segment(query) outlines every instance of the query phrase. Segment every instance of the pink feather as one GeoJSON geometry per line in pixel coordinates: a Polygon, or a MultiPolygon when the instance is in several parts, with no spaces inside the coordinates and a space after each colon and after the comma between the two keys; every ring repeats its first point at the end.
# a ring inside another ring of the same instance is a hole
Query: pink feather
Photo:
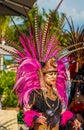
{"type": "Polygon", "coordinates": [[[67,110],[62,114],[62,116],[60,124],[64,126],[66,125],[67,121],[68,121],[73,117],[73,113],[71,111],[67,110]]]}
{"type": "Polygon", "coordinates": [[[28,127],[33,127],[34,123],[33,124],[33,120],[35,116],[39,116],[39,113],[35,111],[31,110],[27,110],[29,111],[25,111],[24,114],[24,121],[28,127]]]}

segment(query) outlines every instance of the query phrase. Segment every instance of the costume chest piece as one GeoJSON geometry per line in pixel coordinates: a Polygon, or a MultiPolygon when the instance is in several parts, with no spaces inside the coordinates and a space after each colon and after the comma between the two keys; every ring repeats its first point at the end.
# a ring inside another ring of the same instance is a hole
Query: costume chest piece
{"type": "Polygon", "coordinates": [[[53,102],[52,107],[54,107],[55,106],[53,102]]]}

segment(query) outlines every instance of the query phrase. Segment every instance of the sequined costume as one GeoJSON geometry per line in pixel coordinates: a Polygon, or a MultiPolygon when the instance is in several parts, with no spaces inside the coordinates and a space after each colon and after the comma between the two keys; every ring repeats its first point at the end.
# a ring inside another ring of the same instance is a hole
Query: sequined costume
{"type": "MultiPolygon", "coordinates": [[[[66,92],[68,84],[67,80],[68,80],[67,74],[66,71],[66,67],[65,63],[68,62],[68,56],[66,56],[74,51],[71,51],[70,49],[69,53],[63,54],[63,53],[66,49],[60,45],[55,33],[54,31],[54,33],[50,31],[51,23],[56,12],[63,0],[61,0],[58,5],[54,12],[53,12],[51,16],[48,16],[47,20],[46,20],[43,29],[41,26],[38,30],[38,20],[37,9],[36,7],[35,14],[35,24],[34,28],[33,25],[28,15],[28,18],[30,22],[31,27],[30,25],[29,37],[25,34],[23,34],[19,31],[20,34],[19,39],[22,46],[17,45],[19,44],[14,44],[14,42],[10,42],[7,37],[5,39],[14,49],[12,52],[10,49],[10,52],[16,59],[19,64],[19,66],[17,70],[17,77],[16,82],[14,88],[15,93],[17,94],[19,103],[22,108],[24,112],[24,121],[27,126],[31,129],[38,130],[59,130],[59,125],[61,125],[65,126],[67,122],[71,119],[75,120],[74,114],[68,110],[67,111],[68,100],[66,92]],[[44,118],[46,119],[44,123],[38,123],[38,120],[42,119],[44,118]],[[48,87],[51,87],[50,91],[51,90],[52,94],[48,96],[47,92],[50,90],[49,89],[48,87]],[[50,79],[48,78],[55,77],[51,82],[51,83],[46,79],[50,79]],[[46,92],[46,87],[47,89],[47,91],[46,92]]],[[[70,46],[73,48],[74,44],[73,46],[70,46]]]]}

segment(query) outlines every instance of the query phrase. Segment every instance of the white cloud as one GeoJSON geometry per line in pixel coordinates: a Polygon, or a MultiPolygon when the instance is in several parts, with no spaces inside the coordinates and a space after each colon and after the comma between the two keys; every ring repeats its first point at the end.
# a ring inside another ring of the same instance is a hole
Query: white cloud
{"type": "Polygon", "coordinates": [[[84,10],[83,10],[79,12],[75,9],[72,9],[72,18],[73,16],[75,20],[79,19],[84,20],[84,10]]]}
{"type": "Polygon", "coordinates": [[[84,25],[84,10],[79,11],[78,12],[76,8],[73,8],[69,11],[67,11],[67,17],[71,16],[73,21],[75,25],[80,25],[80,27],[83,23],[84,25]]]}
{"type": "MultiPolygon", "coordinates": [[[[67,14],[65,15],[69,16],[67,17],[71,16],[74,22],[79,25],[80,24],[84,24],[84,9],[83,4],[84,6],[84,0],[81,0],[81,4],[79,0],[73,1],[74,0],[67,1],[69,0],[64,0],[58,10],[59,12],[63,12],[67,14]]],[[[47,12],[49,9],[55,9],[58,4],[60,0],[38,0],[38,4],[40,8],[44,8],[47,12]]]]}

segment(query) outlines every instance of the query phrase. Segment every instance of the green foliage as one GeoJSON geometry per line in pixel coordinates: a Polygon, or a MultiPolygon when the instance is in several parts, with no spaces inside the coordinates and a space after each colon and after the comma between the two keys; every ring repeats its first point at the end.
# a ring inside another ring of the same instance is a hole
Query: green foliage
{"type": "Polygon", "coordinates": [[[17,96],[12,92],[13,91],[8,88],[6,88],[4,92],[4,94],[5,96],[3,101],[2,104],[3,107],[16,107],[18,102],[17,101],[17,96]]]}
{"type": "Polygon", "coordinates": [[[4,98],[2,102],[2,106],[5,107],[16,107],[18,100],[17,102],[17,97],[12,91],[13,87],[15,83],[15,76],[16,78],[15,74],[16,76],[15,72],[7,72],[3,71],[1,72],[0,73],[0,95],[4,95],[4,98]]]}
{"type": "MultiPolygon", "coordinates": [[[[19,37],[18,39],[19,34],[18,32],[20,31],[28,35],[29,35],[30,25],[31,25],[29,21],[31,21],[31,22],[34,28],[34,26],[35,22],[34,15],[35,17],[35,8],[31,8],[33,9],[29,10],[28,14],[30,18],[30,19],[26,17],[20,16],[22,17],[12,17],[15,22],[16,26],[17,24],[17,29],[14,24],[14,22],[13,24],[11,19],[10,21],[10,17],[2,17],[2,19],[0,19],[0,22],[2,26],[1,25],[2,29],[4,27],[3,33],[1,29],[1,32],[8,36],[11,40],[17,42],[19,44],[20,44],[19,37]],[[2,24],[3,23],[5,24],[2,24]]],[[[61,45],[66,46],[66,40],[64,35],[63,37],[63,30],[65,23],[65,14],[61,13],[63,14],[59,14],[57,11],[56,16],[55,14],[52,20],[51,19],[52,23],[51,21],[51,26],[49,31],[52,33],[54,32],[57,36],[57,38],[60,42],[61,45]]],[[[39,11],[38,9],[38,29],[40,28],[44,29],[44,24],[46,20],[47,16],[48,18],[50,13],[50,15],[53,15],[53,11],[50,10],[48,15],[45,10],[44,8],[41,13],[40,9],[39,11]]],[[[33,31],[34,29],[33,27],[33,31]]]]}
{"type": "Polygon", "coordinates": [[[17,115],[17,118],[18,124],[24,124],[24,123],[23,119],[24,115],[22,110],[20,110],[17,115]]]}
{"type": "Polygon", "coordinates": [[[10,17],[8,16],[0,16],[0,33],[3,37],[5,35],[7,30],[9,29],[10,17]]]}

